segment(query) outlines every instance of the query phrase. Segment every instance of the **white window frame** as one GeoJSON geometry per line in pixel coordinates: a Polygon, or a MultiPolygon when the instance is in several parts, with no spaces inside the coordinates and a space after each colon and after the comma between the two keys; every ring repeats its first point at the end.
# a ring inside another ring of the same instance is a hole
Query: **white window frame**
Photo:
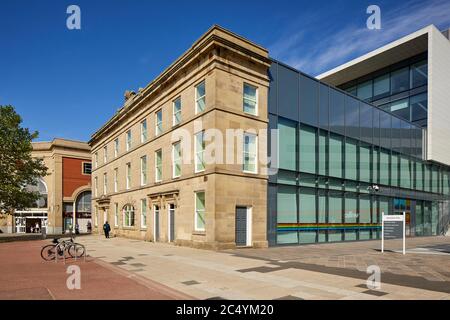
{"type": "Polygon", "coordinates": [[[126,150],[127,152],[130,151],[130,150],[132,146],[132,138],[131,129],[126,132],[126,150]]]}
{"type": "Polygon", "coordinates": [[[160,110],[156,111],[155,114],[155,136],[162,134],[163,130],[163,122],[162,115],[163,117],[162,110],[161,108],[160,110]],[[159,122],[158,117],[159,113],[161,115],[161,119],[159,122]]]}
{"type": "Polygon", "coordinates": [[[206,195],[205,191],[197,191],[195,192],[194,193],[194,202],[195,206],[194,219],[194,230],[197,231],[204,232],[206,229],[206,195]],[[198,228],[197,224],[198,222],[198,217],[197,200],[197,196],[199,193],[203,193],[205,202],[204,205],[205,208],[203,212],[203,216],[205,220],[205,226],[202,228],[198,228]]]}
{"type": "Polygon", "coordinates": [[[126,188],[128,191],[131,187],[131,164],[130,162],[126,164],[126,188]]]}
{"type": "Polygon", "coordinates": [[[141,169],[140,172],[140,178],[141,186],[142,186],[146,185],[148,181],[147,178],[147,156],[145,155],[140,158],[141,169]]]}
{"type": "Polygon", "coordinates": [[[182,105],[181,96],[172,101],[173,109],[173,126],[178,125],[182,120],[181,115],[182,109],[182,105]],[[178,100],[181,108],[177,111],[175,111],[175,107],[178,100]],[[180,114],[180,119],[177,123],[177,114],[180,114]]]}
{"type": "Polygon", "coordinates": [[[117,227],[119,226],[119,212],[118,203],[115,203],[114,221],[114,226],[117,227]]]}
{"type": "Polygon", "coordinates": [[[206,108],[206,83],[204,79],[203,81],[199,82],[195,87],[195,114],[197,114],[203,112],[206,108]],[[198,96],[198,87],[200,86],[203,85],[204,87],[205,94],[202,96],[198,96]],[[201,100],[204,100],[204,108],[203,110],[199,110],[198,106],[198,102],[201,100]]]}
{"type": "Polygon", "coordinates": [[[142,122],[141,120],[141,143],[142,143],[146,142],[148,138],[148,134],[147,121],[145,118],[142,122]]]}
{"type": "Polygon", "coordinates": [[[162,180],[162,174],[163,176],[162,167],[163,163],[162,159],[162,149],[158,149],[160,150],[155,151],[155,182],[161,182],[162,180]],[[160,171],[158,171],[158,153],[160,153],[161,154],[161,158],[160,171]],[[158,172],[160,172],[160,176],[158,176],[158,172]]]}
{"type": "Polygon", "coordinates": [[[94,220],[94,226],[97,227],[98,227],[98,207],[95,207],[94,220]]]}
{"type": "Polygon", "coordinates": [[[177,141],[179,142],[175,142],[172,146],[172,178],[177,178],[181,176],[182,155],[181,150],[181,141],[177,141]],[[180,168],[180,172],[177,176],[176,171],[176,167],[177,163],[179,163],[180,168]],[[179,156],[176,158],[175,152],[176,148],[176,146],[179,146],[179,156]]]}
{"type": "Polygon", "coordinates": [[[195,173],[197,173],[205,171],[206,166],[204,162],[204,157],[205,147],[207,146],[204,146],[205,142],[204,137],[204,131],[199,131],[201,132],[197,132],[194,136],[195,137],[194,142],[194,167],[195,173]],[[202,142],[203,150],[199,151],[197,147],[197,140],[200,135],[202,138],[202,142]],[[198,164],[198,159],[197,155],[200,154],[201,154],[202,164],[203,168],[199,169],[198,168],[199,162],[198,164]]]}
{"type": "Polygon", "coordinates": [[[103,176],[103,195],[106,195],[107,193],[107,173],[104,173],[103,176]]]}
{"type": "Polygon", "coordinates": [[[140,218],[141,222],[140,224],[142,229],[147,229],[147,199],[141,199],[140,203],[141,207],[141,216],[140,218]],[[143,223],[144,221],[145,218],[145,223],[143,223]]]}
{"type": "Polygon", "coordinates": [[[103,161],[105,164],[108,162],[108,147],[106,146],[104,146],[103,149],[104,154],[103,161]]]}
{"type": "Polygon", "coordinates": [[[248,83],[244,83],[243,88],[243,109],[244,113],[256,116],[258,115],[258,87],[255,86],[248,83]],[[254,89],[255,89],[255,99],[254,101],[250,99],[246,99],[244,94],[245,92],[245,88],[246,86],[250,87],[254,89]],[[255,111],[254,113],[246,112],[244,107],[245,105],[245,100],[249,100],[255,103],[255,111]]]}
{"type": "Polygon", "coordinates": [[[96,177],[98,176],[94,177],[94,193],[95,197],[98,197],[98,177],[96,177]]]}
{"type": "Polygon", "coordinates": [[[98,168],[98,152],[95,152],[94,159],[95,168],[98,168]]]}
{"type": "Polygon", "coordinates": [[[114,141],[114,157],[117,158],[119,151],[119,140],[117,137],[114,141]]]}
{"type": "Polygon", "coordinates": [[[243,155],[242,153],[243,159],[243,172],[246,173],[257,174],[258,172],[258,135],[253,133],[245,132],[243,138],[243,150],[242,148],[243,155]],[[246,136],[249,136],[254,138],[255,144],[255,148],[254,163],[255,169],[254,171],[246,170],[245,167],[246,162],[245,161],[246,157],[245,144],[246,136]]]}
{"type": "Polygon", "coordinates": [[[125,227],[130,228],[135,226],[135,210],[133,206],[129,204],[125,206],[124,205],[123,212],[123,227],[125,227]],[[133,223],[131,225],[130,221],[131,223],[130,215],[129,216],[128,220],[129,224],[127,226],[126,223],[126,212],[128,212],[130,214],[132,213],[133,215],[133,220],[132,218],[133,223]],[[132,208],[132,210],[129,210],[129,208],[132,208]]]}
{"type": "Polygon", "coordinates": [[[114,171],[114,192],[118,192],[118,168],[115,168],[114,171]]]}

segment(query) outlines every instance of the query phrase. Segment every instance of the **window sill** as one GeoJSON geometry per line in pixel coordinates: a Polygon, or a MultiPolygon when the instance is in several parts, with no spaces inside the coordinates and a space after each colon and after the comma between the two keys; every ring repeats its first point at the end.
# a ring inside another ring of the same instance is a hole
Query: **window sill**
{"type": "Polygon", "coordinates": [[[199,236],[206,236],[206,231],[193,231],[192,235],[199,236]]]}

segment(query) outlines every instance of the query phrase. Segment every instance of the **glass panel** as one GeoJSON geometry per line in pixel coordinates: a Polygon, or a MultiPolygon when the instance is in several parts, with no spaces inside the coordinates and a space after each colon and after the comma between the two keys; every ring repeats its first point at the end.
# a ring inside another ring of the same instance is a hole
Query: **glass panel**
{"type": "Polygon", "coordinates": [[[342,194],[332,194],[330,191],[329,200],[329,223],[341,223],[342,221],[342,194]]]}
{"type": "Polygon", "coordinates": [[[197,217],[196,224],[196,229],[199,230],[204,230],[205,226],[205,193],[203,192],[197,192],[196,195],[196,219],[197,217]]]}
{"type": "MultiPolygon", "coordinates": [[[[380,218],[382,213],[386,214],[384,215],[389,215],[390,213],[389,207],[390,199],[388,198],[380,198],[379,204],[380,218]]],[[[381,217],[380,220],[378,221],[381,221],[381,217]]]]}
{"type": "Polygon", "coordinates": [[[390,91],[390,79],[389,74],[388,74],[380,76],[374,79],[374,99],[378,99],[383,97],[389,95],[390,91]]]}
{"type": "Polygon", "coordinates": [[[359,219],[359,223],[370,223],[371,221],[371,213],[370,202],[370,198],[361,197],[360,200],[360,206],[359,219]]]}
{"type": "Polygon", "coordinates": [[[425,165],[424,168],[424,191],[431,192],[431,166],[429,165],[425,165]]]}
{"type": "Polygon", "coordinates": [[[427,61],[421,61],[411,66],[411,87],[413,88],[425,85],[427,84],[428,74],[428,66],[427,61]]]}
{"type": "Polygon", "coordinates": [[[380,150],[380,184],[387,185],[389,185],[389,157],[390,159],[389,154],[387,151],[382,150],[381,152],[380,150]]]}
{"type": "Polygon", "coordinates": [[[399,155],[395,153],[392,153],[391,158],[391,185],[394,186],[399,186],[398,179],[398,175],[399,159],[399,155]]]}
{"type": "Polygon", "coordinates": [[[278,187],[277,204],[277,223],[297,223],[297,199],[296,201],[297,196],[296,187],[280,186],[278,187]]]}
{"type": "Polygon", "coordinates": [[[369,146],[360,146],[360,181],[368,182],[372,181],[370,180],[371,174],[370,170],[371,156],[371,151],[369,146]]]}
{"type": "Polygon", "coordinates": [[[327,163],[327,155],[326,148],[327,140],[328,136],[326,132],[322,131],[320,131],[319,136],[319,174],[322,175],[326,175],[327,173],[326,167],[327,163]]]}
{"type": "Polygon", "coordinates": [[[416,190],[423,190],[423,164],[420,162],[416,162],[415,165],[415,172],[416,176],[415,180],[416,186],[416,190]]]}
{"type": "Polygon", "coordinates": [[[330,106],[329,111],[330,115],[329,120],[330,118],[330,130],[337,133],[345,134],[345,99],[344,101],[345,95],[340,92],[330,87],[330,106]]]}
{"type": "Polygon", "coordinates": [[[393,94],[404,91],[409,89],[410,82],[409,79],[409,69],[410,68],[406,67],[399,70],[395,71],[391,73],[391,93],[393,94]]]}
{"type": "Polygon", "coordinates": [[[418,95],[410,97],[410,101],[412,117],[411,121],[417,121],[422,120],[427,118],[427,106],[428,108],[427,99],[427,93],[423,93],[418,95]]]}
{"type": "Polygon", "coordinates": [[[431,202],[426,201],[425,203],[424,201],[424,210],[423,229],[423,234],[424,236],[428,236],[432,235],[432,215],[431,202]]]}
{"type": "Polygon", "coordinates": [[[300,75],[300,84],[299,107],[299,116],[300,122],[312,125],[317,127],[318,107],[318,82],[306,76],[300,75]]]}
{"type": "Polygon", "coordinates": [[[244,84],[244,91],[243,98],[244,112],[254,115],[256,115],[257,111],[257,88],[247,84],[244,84]]]}
{"type": "Polygon", "coordinates": [[[438,233],[438,228],[439,214],[438,201],[437,203],[436,201],[432,203],[432,209],[431,222],[431,226],[432,230],[431,235],[437,235],[438,233]]]}
{"type": "Polygon", "coordinates": [[[402,156],[400,160],[401,161],[400,165],[401,167],[400,172],[401,186],[403,188],[411,188],[411,169],[409,159],[403,156],[402,156]]]}
{"type": "Polygon", "coordinates": [[[316,214],[316,200],[315,191],[312,189],[307,189],[301,188],[299,196],[299,209],[300,207],[299,216],[300,223],[317,223],[316,214]]]}
{"type": "Polygon", "coordinates": [[[410,110],[409,106],[408,99],[402,99],[391,103],[390,110],[392,113],[397,115],[402,118],[409,121],[410,119],[410,110]]]}
{"type": "Polygon", "coordinates": [[[296,170],[296,147],[297,143],[296,132],[296,123],[283,118],[279,118],[278,126],[279,132],[278,146],[279,150],[279,167],[282,169],[292,170],[296,170]]]}
{"type": "Polygon", "coordinates": [[[392,116],[385,112],[380,112],[380,145],[386,148],[390,148],[391,146],[391,129],[392,123],[391,125],[392,116]]]}
{"type": "Polygon", "coordinates": [[[325,85],[321,83],[319,86],[319,90],[320,94],[319,98],[320,102],[319,107],[319,125],[321,128],[328,129],[329,125],[329,109],[328,111],[329,103],[329,93],[328,86],[325,85]]]}
{"type": "Polygon", "coordinates": [[[300,155],[299,153],[300,161],[300,171],[305,172],[312,173],[316,173],[316,131],[314,128],[302,125],[300,129],[300,155]]]}
{"type": "Polygon", "coordinates": [[[357,200],[356,196],[350,195],[346,195],[345,202],[345,223],[356,223],[358,215],[357,208],[357,200]]]}
{"type": "Polygon", "coordinates": [[[350,139],[346,139],[345,148],[345,175],[346,179],[355,180],[357,180],[357,141],[355,141],[350,139]]]}
{"type": "Polygon", "coordinates": [[[378,148],[374,148],[372,154],[372,182],[375,183],[379,183],[379,152],[378,148]]]}
{"type": "Polygon", "coordinates": [[[368,100],[372,98],[372,80],[368,81],[358,85],[357,90],[357,97],[362,100],[368,100]]]}
{"type": "Polygon", "coordinates": [[[326,205],[327,199],[326,192],[323,191],[319,191],[318,200],[318,223],[324,223],[326,222],[326,218],[327,210],[326,205]]]}
{"type": "Polygon", "coordinates": [[[343,142],[341,137],[331,134],[329,140],[329,155],[330,153],[329,162],[329,172],[330,176],[337,177],[342,177],[342,164],[343,160],[342,153],[342,146],[343,142]]]}
{"type": "Polygon", "coordinates": [[[423,212],[422,201],[416,201],[415,212],[415,235],[418,236],[423,236],[424,230],[424,219],[423,212]]]}
{"type": "Polygon", "coordinates": [[[356,139],[360,139],[360,135],[359,112],[359,101],[347,95],[346,100],[346,104],[345,108],[346,112],[345,117],[346,131],[346,135],[352,137],[356,139]]]}
{"type": "Polygon", "coordinates": [[[372,143],[373,130],[372,113],[373,115],[372,109],[374,108],[364,103],[360,104],[360,128],[361,128],[360,132],[361,140],[366,141],[364,142],[372,143]]]}

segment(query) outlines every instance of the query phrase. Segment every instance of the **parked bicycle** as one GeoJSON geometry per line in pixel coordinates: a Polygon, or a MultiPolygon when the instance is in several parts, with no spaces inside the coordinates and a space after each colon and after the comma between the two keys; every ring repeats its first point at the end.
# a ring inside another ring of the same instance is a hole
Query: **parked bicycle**
{"type": "Polygon", "coordinates": [[[73,258],[80,258],[84,256],[85,252],[85,247],[78,243],[74,242],[74,240],[71,236],[71,238],[64,240],[56,238],[52,240],[52,244],[47,245],[42,248],[41,252],[41,256],[44,260],[49,261],[54,260],[58,258],[65,258],[65,254],[68,253],[69,256],[73,258]]]}

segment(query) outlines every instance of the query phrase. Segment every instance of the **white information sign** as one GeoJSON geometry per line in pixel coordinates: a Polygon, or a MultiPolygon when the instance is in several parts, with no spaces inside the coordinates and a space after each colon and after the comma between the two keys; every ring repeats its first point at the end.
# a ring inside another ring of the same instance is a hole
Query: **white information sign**
{"type": "Polygon", "coordinates": [[[406,215],[404,211],[402,215],[386,215],[382,211],[382,246],[381,251],[384,252],[384,243],[385,239],[389,240],[390,239],[403,239],[403,254],[406,254],[406,245],[405,241],[406,233],[406,221],[405,217],[406,215]]]}

